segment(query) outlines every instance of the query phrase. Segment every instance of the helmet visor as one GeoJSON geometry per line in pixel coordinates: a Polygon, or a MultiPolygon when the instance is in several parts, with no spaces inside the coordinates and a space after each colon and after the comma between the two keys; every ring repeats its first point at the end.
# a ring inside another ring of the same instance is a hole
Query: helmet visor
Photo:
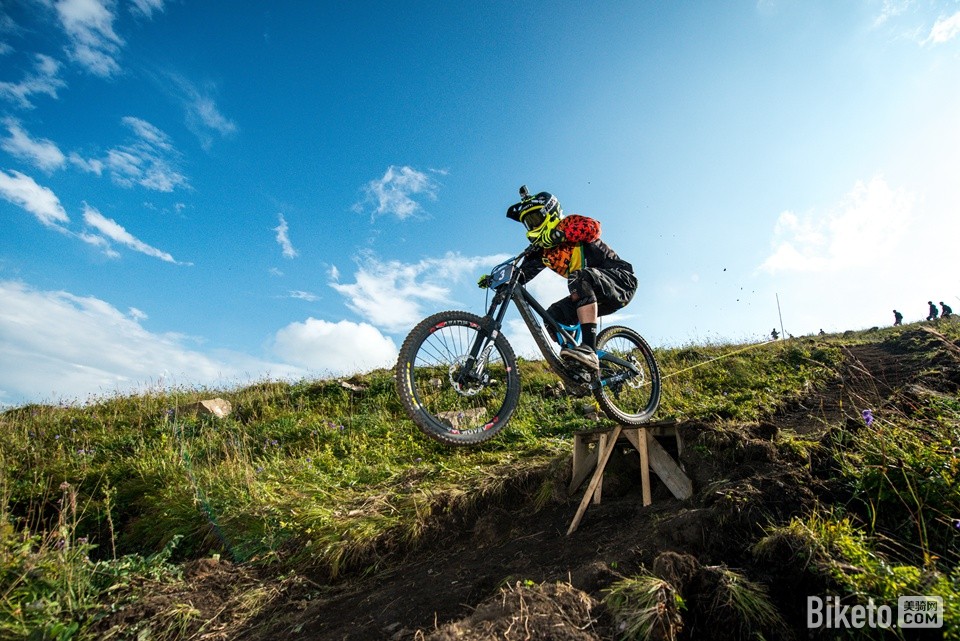
{"type": "Polygon", "coordinates": [[[546,218],[543,207],[531,210],[525,213],[521,216],[520,220],[528,231],[532,231],[542,225],[546,218]]]}

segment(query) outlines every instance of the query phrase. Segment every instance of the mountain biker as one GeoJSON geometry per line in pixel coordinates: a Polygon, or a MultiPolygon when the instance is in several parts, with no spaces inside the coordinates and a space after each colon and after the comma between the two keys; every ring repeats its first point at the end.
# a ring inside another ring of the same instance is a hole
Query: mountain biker
{"type": "MultiPolygon", "coordinates": [[[[547,192],[541,192],[533,196],[526,195],[525,186],[521,190],[522,200],[508,208],[506,217],[524,224],[529,241],[538,248],[536,252],[527,256],[520,268],[523,282],[527,282],[547,267],[566,279],[570,295],[554,303],[546,310],[554,319],[566,325],[575,325],[579,322],[581,329],[581,344],[574,348],[563,348],[560,353],[561,358],[574,361],[594,371],[599,370],[599,361],[596,353],[597,317],[610,314],[628,305],[637,289],[637,281],[631,264],[621,259],[616,252],[600,239],[601,227],[599,222],[589,217],[573,214],[565,217],[557,197],[547,192]]],[[[485,278],[481,278],[479,284],[483,288],[485,278]]]]}

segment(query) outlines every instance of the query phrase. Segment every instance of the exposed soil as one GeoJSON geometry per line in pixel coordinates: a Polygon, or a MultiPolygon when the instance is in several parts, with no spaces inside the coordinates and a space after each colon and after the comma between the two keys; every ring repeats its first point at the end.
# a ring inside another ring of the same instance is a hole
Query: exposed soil
{"type": "Polygon", "coordinates": [[[748,638],[750,632],[763,632],[767,638],[806,638],[802,595],[822,593],[825,586],[811,584],[814,575],[784,559],[757,560],[748,547],[762,535],[762,524],[786,521],[830,497],[829,464],[807,459],[772,442],[782,429],[816,436],[827,425],[862,424],[861,412],[909,402],[911,391],[919,386],[954,393],[960,385],[960,348],[936,333],[916,329],[891,342],[847,347],[839,377],[758,424],[685,423],[678,427],[684,443],[683,465],[694,482],[695,496],[679,502],[656,480],[653,505],[643,508],[633,455],[623,448],[607,470],[602,503],[590,506],[577,532],[565,535],[583,491],[566,498],[570,469],[544,470],[517,483],[507,494],[468,514],[452,514],[428,540],[372,575],[343,577],[335,581],[257,577],[253,570],[226,563],[193,564],[184,585],[139,602],[126,615],[130,620],[163,610],[165,602],[191,602],[202,613],[198,620],[214,620],[200,638],[343,640],[394,639],[468,640],[493,639],[616,639],[616,625],[600,601],[611,584],[644,568],[673,583],[687,602],[682,625],[672,629],[682,639],[748,638]],[[745,622],[726,618],[718,599],[724,568],[732,568],[767,586],[786,623],[786,629],[745,629],[745,622]],[[263,585],[265,606],[258,618],[238,624],[236,595],[256,581],[263,585]],[[555,485],[554,499],[537,511],[530,498],[545,481],[555,485]]]}

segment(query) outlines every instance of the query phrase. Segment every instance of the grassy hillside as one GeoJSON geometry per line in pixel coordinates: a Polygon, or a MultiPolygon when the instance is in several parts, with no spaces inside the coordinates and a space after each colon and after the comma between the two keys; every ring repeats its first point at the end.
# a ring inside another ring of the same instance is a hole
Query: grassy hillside
{"type": "MultiPolygon", "coordinates": [[[[517,523],[487,544],[498,550],[522,539],[522,517],[571,519],[576,506],[565,494],[572,432],[597,425],[583,414],[584,400],[553,393],[556,380],[538,361],[521,363],[521,407],[502,435],[480,448],[450,450],[422,436],[403,414],[388,370],[344,380],[263,383],[236,390],[190,390],[110,398],[83,407],[30,405],[0,414],[0,638],[99,639],[269,638],[272,633],[326,639],[320,603],[375,577],[381,583],[440,546],[471,545],[496,509],[517,523]],[[191,404],[213,396],[229,400],[234,410],[226,419],[194,413],[191,404]]],[[[594,603],[589,626],[599,638],[645,638],[671,630],[682,637],[739,611],[732,639],[797,630],[797,604],[773,583],[801,578],[814,588],[864,601],[906,594],[940,594],[953,604],[960,585],[960,395],[960,327],[944,321],[931,333],[918,326],[795,340],[757,346],[699,345],[657,352],[665,378],[659,419],[681,419],[688,444],[685,461],[698,494],[684,505],[665,496],[635,518],[669,520],[707,509],[725,536],[710,544],[676,541],[634,554],[595,588],[515,574],[516,566],[490,569],[493,584],[475,594],[474,606],[486,597],[545,598],[558,609],[574,593],[579,603],[594,603]],[[667,551],[683,555],[696,571],[670,574],[654,561],[667,551]],[[775,506],[775,492],[798,494],[794,505],[775,506]],[[703,594],[719,595],[725,585],[723,607],[708,604],[703,594]],[[873,411],[869,427],[861,415],[863,408],[873,411]]],[[[462,638],[432,620],[403,621],[385,637],[432,629],[436,638],[462,638]]],[[[616,530],[618,515],[597,510],[600,523],[616,530]]],[[[572,545],[556,532],[547,545],[572,545]]],[[[955,606],[949,624],[960,626],[955,606]]]]}

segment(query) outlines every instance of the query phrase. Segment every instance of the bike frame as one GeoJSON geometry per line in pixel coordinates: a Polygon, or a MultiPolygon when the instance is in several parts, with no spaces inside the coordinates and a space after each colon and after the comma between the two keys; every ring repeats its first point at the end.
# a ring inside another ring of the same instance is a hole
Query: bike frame
{"type": "Polygon", "coordinates": [[[484,319],[491,323],[489,336],[479,335],[461,371],[461,377],[465,374],[481,371],[497,336],[501,333],[502,325],[511,302],[515,304],[520,315],[534,339],[540,351],[554,372],[568,385],[579,387],[586,386],[590,391],[598,387],[621,382],[639,372],[633,364],[602,350],[597,351],[600,361],[610,361],[627,368],[628,373],[621,373],[606,379],[595,377],[567,367],[559,357],[540,323],[541,318],[550,331],[555,332],[563,346],[572,347],[577,344],[580,331],[579,325],[567,326],[554,319],[549,313],[533,296],[520,281],[520,263],[523,259],[538,250],[532,245],[516,257],[495,267],[494,274],[501,268],[509,265],[512,269],[509,279],[494,287],[496,292],[484,319]]]}

